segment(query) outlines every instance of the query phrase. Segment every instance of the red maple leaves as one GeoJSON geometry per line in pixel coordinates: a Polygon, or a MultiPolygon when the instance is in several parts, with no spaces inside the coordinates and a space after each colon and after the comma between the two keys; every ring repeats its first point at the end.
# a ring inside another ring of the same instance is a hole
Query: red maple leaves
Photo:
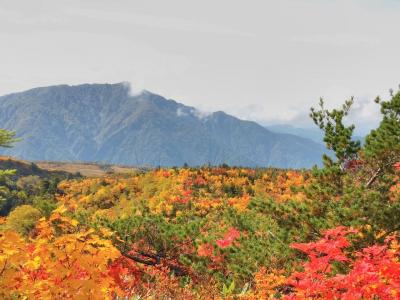
{"type": "Polygon", "coordinates": [[[339,227],[332,230],[325,231],[323,238],[317,242],[304,244],[295,244],[291,246],[307,254],[310,260],[303,264],[303,272],[294,272],[287,282],[294,288],[294,292],[285,299],[302,299],[306,298],[329,299],[400,299],[400,263],[399,258],[400,248],[394,239],[387,239],[383,245],[375,245],[352,253],[350,257],[344,250],[351,245],[346,236],[356,231],[343,227],[339,227]],[[343,275],[340,270],[350,270],[343,275]]]}
{"type": "Polygon", "coordinates": [[[236,228],[232,227],[225,233],[225,234],[223,238],[216,241],[216,244],[222,249],[226,248],[232,245],[232,244],[236,239],[240,237],[240,233],[236,228]]]}

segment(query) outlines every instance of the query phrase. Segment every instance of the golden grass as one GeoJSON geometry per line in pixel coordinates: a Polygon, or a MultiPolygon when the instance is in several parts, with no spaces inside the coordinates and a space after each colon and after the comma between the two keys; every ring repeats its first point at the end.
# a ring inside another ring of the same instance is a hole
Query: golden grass
{"type": "Polygon", "coordinates": [[[132,167],[119,166],[115,165],[106,165],[91,163],[67,162],[53,162],[41,161],[39,162],[35,162],[40,168],[51,171],[63,171],[68,172],[74,174],[78,172],[84,176],[91,177],[98,177],[106,175],[108,173],[128,174],[136,171],[136,169],[132,167]]]}

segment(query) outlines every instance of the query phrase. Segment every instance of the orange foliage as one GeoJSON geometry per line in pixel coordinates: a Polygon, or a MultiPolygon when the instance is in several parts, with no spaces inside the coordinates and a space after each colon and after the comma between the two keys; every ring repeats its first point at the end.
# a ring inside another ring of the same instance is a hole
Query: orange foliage
{"type": "Polygon", "coordinates": [[[275,295],[279,292],[281,286],[282,288],[282,292],[287,281],[287,279],[282,273],[282,271],[274,270],[267,272],[266,268],[262,267],[254,276],[254,288],[253,292],[249,294],[244,296],[243,299],[249,300],[264,299],[275,299],[275,295]]]}
{"type": "Polygon", "coordinates": [[[29,299],[112,299],[113,295],[119,291],[113,279],[108,273],[109,262],[120,256],[119,251],[112,245],[111,241],[100,237],[93,229],[77,231],[77,221],[62,216],[62,209],[55,212],[48,221],[41,219],[36,229],[36,234],[30,241],[26,241],[15,232],[5,232],[0,234],[0,291],[0,296],[4,298],[25,297],[29,299]]]}
{"type": "Polygon", "coordinates": [[[308,184],[301,173],[294,171],[289,171],[283,174],[279,174],[276,180],[270,180],[268,176],[264,176],[261,182],[257,183],[260,184],[262,181],[264,184],[264,191],[273,198],[278,201],[285,201],[290,200],[303,201],[305,198],[304,192],[298,191],[294,189],[304,187],[308,184]]]}

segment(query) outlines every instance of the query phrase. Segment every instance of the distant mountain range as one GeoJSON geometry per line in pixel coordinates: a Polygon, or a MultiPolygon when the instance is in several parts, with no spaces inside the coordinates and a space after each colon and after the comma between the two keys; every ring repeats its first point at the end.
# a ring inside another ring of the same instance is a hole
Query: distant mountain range
{"type": "Polygon", "coordinates": [[[312,140],[317,143],[321,144],[325,143],[323,141],[323,132],[317,128],[316,129],[306,128],[295,127],[295,126],[288,124],[275,124],[277,125],[272,125],[266,126],[266,128],[273,132],[278,133],[283,133],[295,135],[312,140]]]}
{"type": "Polygon", "coordinates": [[[216,165],[224,163],[231,165],[247,166],[295,168],[309,167],[315,164],[320,164],[324,147],[313,140],[291,134],[273,132],[254,122],[240,120],[221,111],[208,114],[204,114],[195,109],[146,91],[132,96],[126,83],[116,84],[86,84],[75,86],[62,85],[37,88],[0,97],[0,128],[13,130],[23,139],[10,149],[1,149],[0,154],[10,155],[29,160],[76,161],[91,161],[140,166],[181,166],[186,163],[193,166],[208,164],[216,165]]]}
{"type": "MultiPolygon", "coordinates": [[[[323,131],[316,127],[316,129],[308,128],[304,128],[296,127],[292,125],[288,124],[275,124],[277,125],[272,125],[266,126],[266,128],[273,132],[280,133],[284,133],[291,134],[306,138],[312,140],[317,143],[324,145],[324,135],[323,131]]],[[[365,139],[365,137],[358,136],[354,136],[353,139],[361,141],[361,143],[364,143],[365,139]]]]}

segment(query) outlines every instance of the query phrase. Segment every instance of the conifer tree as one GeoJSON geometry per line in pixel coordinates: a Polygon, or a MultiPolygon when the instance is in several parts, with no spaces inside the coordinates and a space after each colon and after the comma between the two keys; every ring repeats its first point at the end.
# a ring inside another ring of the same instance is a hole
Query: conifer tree
{"type": "MultiPolygon", "coordinates": [[[[9,190],[7,186],[4,184],[4,180],[9,176],[15,174],[15,170],[1,170],[0,168],[0,213],[6,203],[6,199],[8,197],[3,195],[9,195],[9,190]]],[[[1,129],[0,130],[0,148],[3,147],[10,147],[13,142],[15,141],[14,139],[15,133],[1,129]]]]}
{"type": "Polygon", "coordinates": [[[321,97],[319,104],[319,110],[312,107],[310,112],[310,116],[314,122],[324,133],[324,141],[328,150],[332,150],[336,157],[332,158],[326,154],[323,155],[323,160],[324,168],[315,170],[314,175],[318,180],[320,185],[317,189],[321,189],[325,195],[323,198],[329,198],[333,195],[341,195],[343,192],[343,176],[349,163],[358,159],[359,152],[361,147],[360,142],[352,140],[352,137],[355,125],[345,126],[342,120],[347,116],[354,101],[352,97],[344,103],[341,108],[329,110],[325,108],[324,101],[321,97]]]}
{"type": "Polygon", "coordinates": [[[391,90],[391,99],[387,101],[383,101],[378,97],[375,101],[381,105],[381,113],[383,117],[378,128],[372,131],[366,138],[364,150],[365,157],[373,169],[373,173],[367,183],[367,186],[371,186],[376,180],[379,177],[386,173],[392,173],[394,164],[398,163],[400,160],[400,90],[395,94],[391,90]]]}
{"type": "MultiPolygon", "coordinates": [[[[0,129],[0,147],[5,147],[7,148],[12,147],[12,143],[13,143],[19,140],[14,138],[16,133],[2,129],[0,129]]],[[[0,170],[0,178],[5,176],[14,174],[16,172],[13,170],[0,170]]]]}
{"type": "Polygon", "coordinates": [[[16,142],[18,140],[14,138],[16,133],[2,129],[0,129],[0,147],[11,147],[12,143],[16,142]]]}
{"type": "Polygon", "coordinates": [[[311,108],[310,116],[319,128],[324,131],[324,141],[328,149],[333,151],[337,157],[336,161],[325,154],[323,158],[324,165],[327,167],[337,165],[343,168],[347,162],[357,158],[360,147],[360,141],[352,141],[352,137],[355,125],[345,126],[343,122],[344,117],[347,116],[354,101],[353,98],[348,100],[342,105],[341,109],[334,109],[330,111],[325,108],[323,99],[321,97],[319,104],[321,110],[316,110],[315,108],[311,108]]]}

